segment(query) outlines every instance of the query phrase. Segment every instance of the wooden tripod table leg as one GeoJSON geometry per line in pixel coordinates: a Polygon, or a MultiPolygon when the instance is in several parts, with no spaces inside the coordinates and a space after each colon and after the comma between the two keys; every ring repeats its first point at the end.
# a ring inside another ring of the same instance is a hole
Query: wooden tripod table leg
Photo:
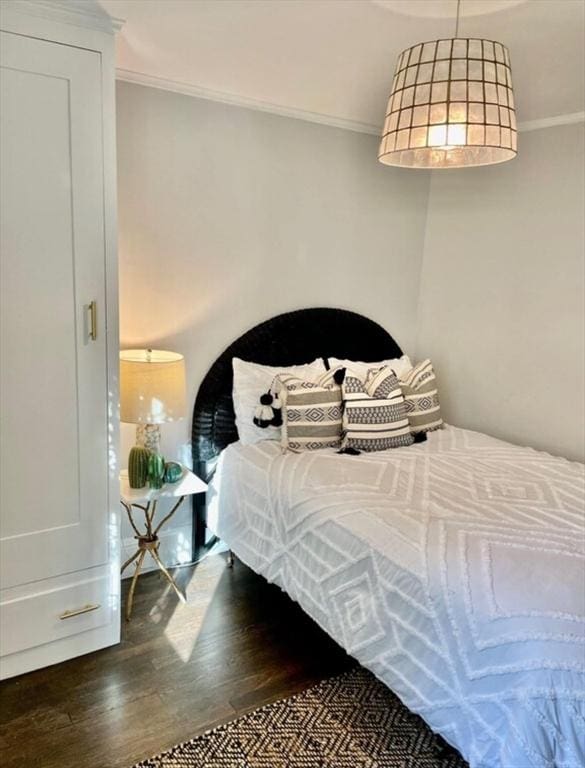
{"type": "Polygon", "coordinates": [[[132,579],[126,603],[125,617],[128,622],[130,620],[131,616],[134,595],[137,579],[139,574],[146,554],[146,550],[139,550],[139,557],[136,566],[135,572],[132,579]]]}
{"type": "Polygon", "coordinates": [[[161,560],[156,549],[149,549],[151,555],[162,572],[168,581],[175,591],[182,603],[187,603],[186,598],[182,591],[181,591],[173,578],[161,560]]]}
{"type": "Polygon", "coordinates": [[[123,574],[124,570],[140,555],[141,550],[139,549],[122,565],[120,573],[123,574]]]}
{"type": "Polygon", "coordinates": [[[127,597],[125,613],[126,620],[130,620],[137,580],[147,551],[151,554],[157,566],[170,584],[182,602],[186,603],[186,597],[180,589],[158,555],[158,548],[160,544],[158,534],[159,530],[167,523],[184,501],[185,496],[181,496],[163,519],[154,528],[154,521],[157,505],[157,499],[153,499],[147,502],[146,506],[121,500],[122,504],[126,510],[130,524],[135,533],[135,537],[138,541],[138,550],[122,565],[121,574],[133,562],[137,560],[135,570],[127,597]],[[134,520],[132,513],[132,507],[137,507],[144,513],[146,529],[144,533],[140,532],[134,520]]]}

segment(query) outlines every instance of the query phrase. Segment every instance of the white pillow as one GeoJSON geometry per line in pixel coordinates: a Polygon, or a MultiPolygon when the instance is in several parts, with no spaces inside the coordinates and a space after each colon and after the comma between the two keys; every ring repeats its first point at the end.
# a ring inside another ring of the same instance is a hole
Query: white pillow
{"type": "Polygon", "coordinates": [[[346,367],[347,371],[360,379],[364,380],[369,369],[387,366],[391,368],[399,379],[403,378],[412,370],[413,366],[408,356],[404,355],[399,358],[374,362],[366,362],[346,360],[347,359],[327,358],[331,369],[341,366],[346,367]]]}
{"type": "Polygon", "coordinates": [[[260,396],[269,390],[276,375],[280,373],[284,373],[301,378],[312,383],[316,382],[326,369],[321,358],[316,359],[311,363],[303,365],[278,367],[262,365],[244,361],[234,356],[232,361],[233,369],[233,402],[236,418],[236,425],[241,443],[245,445],[249,445],[265,440],[280,440],[281,436],[280,427],[259,428],[254,425],[253,420],[260,396]]]}

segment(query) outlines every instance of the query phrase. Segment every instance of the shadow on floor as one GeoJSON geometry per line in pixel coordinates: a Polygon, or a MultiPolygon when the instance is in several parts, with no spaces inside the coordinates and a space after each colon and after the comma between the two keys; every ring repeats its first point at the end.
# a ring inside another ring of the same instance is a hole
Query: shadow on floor
{"type": "MultiPolygon", "coordinates": [[[[138,760],[164,750],[211,727],[268,702],[296,693],[312,684],[356,665],[293,601],[238,561],[233,569],[226,567],[225,554],[209,556],[197,566],[174,569],[178,584],[187,591],[188,603],[184,606],[158,572],[146,573],[138,579],[132,621],[122,627],[122,642],[117,646],[7,681],[0,685],[0,746],[3,768],[128,768],[138,760]]],[[[130,580],[123,580],[123,601],[130,580]]]]}

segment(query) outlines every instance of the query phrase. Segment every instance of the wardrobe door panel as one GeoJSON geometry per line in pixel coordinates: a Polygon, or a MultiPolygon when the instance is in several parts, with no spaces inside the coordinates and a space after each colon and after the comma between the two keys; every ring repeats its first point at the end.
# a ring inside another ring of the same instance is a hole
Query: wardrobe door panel
{"type": "Polygon", "coordinates": [[[108,465],[107,440],[108,423],[106,369],[103,164],[101,88],[101,58],[99,53],[3,32],[0,40],[1,72],[0,160],[2,169],[0,251],[1,316],[0,321],[1,418],[0,451],[0,584],[5,588],[101,564],[108,561],[107,502],[108,465]]]}

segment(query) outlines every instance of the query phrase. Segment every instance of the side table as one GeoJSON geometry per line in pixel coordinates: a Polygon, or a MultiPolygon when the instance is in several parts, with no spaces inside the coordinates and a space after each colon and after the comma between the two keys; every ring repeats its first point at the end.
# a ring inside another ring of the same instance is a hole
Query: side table
{"type": "Polygon", "coordinates": [[[184,501],[185,497],[206,491],[207,485],[187,468],[183,466],[183,474],[180,480],[173,484],[166,484],[160,489],[154,490],[147,487],[140,489],[130,488],[127,471],[122,471],[119,478],[121,503],[126,511],[138,543],[137,551],[122,565],[121,573],[136,560],[136,564],[126,603],[125,614],[126,620],[130,620],[136,583],[147,552],[149,553],[182,602],[186,601],[185,596],[161,560],[158,552],[160,543],[158,534],[162,528],[172,517],[184,501]],[[159,521],[155,522],[158,501],[162,499],[177,499],[170,511],[159,521]],[[134,519],[133,509],[141,510],[144,515],[144,532],[140,531],[134,519]]]}

